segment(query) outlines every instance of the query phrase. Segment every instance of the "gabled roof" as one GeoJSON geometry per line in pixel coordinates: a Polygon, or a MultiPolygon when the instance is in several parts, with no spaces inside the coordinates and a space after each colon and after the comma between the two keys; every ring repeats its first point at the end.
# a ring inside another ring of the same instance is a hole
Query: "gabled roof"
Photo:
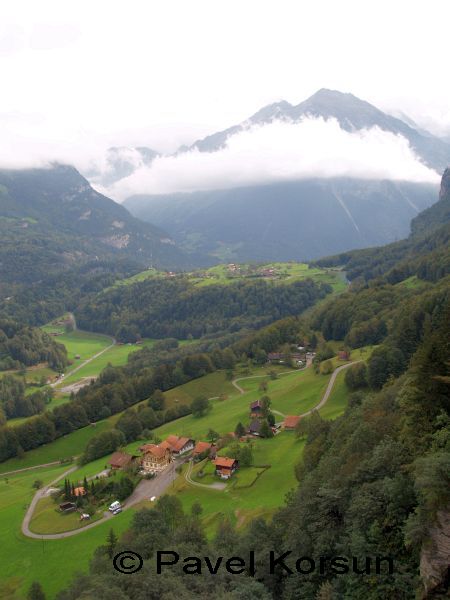
{"type": "Polygon", "coordinates": [[[84,496],[86,493],[86,491],[84,487],[83,486],[79,486],[79,487],[74,488],[74,494],[76,497],[80,496],[84,496]]]}
{"type": "Polygon", "coordinates": [[[259,400],[252,402],[250,405],[250,409],[253,410],[257,408],[262,408],[262,404],[260,400],[259,400]]]}
{"type": "Polygon", "coordinates": [[[290,415],[285,417],[284,422],[284,427],[291,428],[295,428],[300,420],[301,418],[300,416],[296,416],[290,415]]]}
{"type": "Polygon", "coordinates": [[[180,437],[173,435],[169,435],[167,439],[160,444],[161,446],[169,449],[174,452],[180,452],[186,444],[192,441],[190,438],[184,437],[180,437]]]}
{"type": "Polygon", "coordinates": [[[113,453],[109,461],[108,461],[110,465],[119,467],[123,467],[128,465],[132,460],[133,458],[132,456],[128,454],[123,452],[118,451],[113,453]]]}
{"type": "Polygon", "coordinates": [[[208,442],[199,441],[195,446],[193,452],[195,454],[201,454],[211,449],[212,448],[212,444],[208,442]]]}
{"type": "Polygon", "coordinates": [[[213,462],[219,470],[220,469],[229,469],[233,467],[236,462],[236,459],[227,457],[216,457],[216,458],[213,462]]]}
{"type": "Polygon", "coordinates": [[[160,445],[151,444],[147,444],[141,448],[144,454],[148,454],[148,453],[152,454],[155,458],[160,458],[164,457],[169,449],[160,445]]]}

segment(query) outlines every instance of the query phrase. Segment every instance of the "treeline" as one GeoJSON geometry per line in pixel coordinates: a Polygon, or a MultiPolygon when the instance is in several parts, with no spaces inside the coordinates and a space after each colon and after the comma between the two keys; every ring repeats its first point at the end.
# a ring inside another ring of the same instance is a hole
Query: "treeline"
{"type": "Polygon", "coordinates": [[[68,364],[67,353],[64,346],[56,342],[46,333],[40,329],[24,325],[12,320],[0,318],[0,370],[20,369],[24,366],[30,366],[45,362],[54,370],[60,371],[68,364]]]}
{"type": "Polygon", "coordinates": [[[445,522],[438,516],[446,514],[450,500],[450,372],[450,302],[435,306],[431,329],[427,327],[406,375],[393,379],[379,392],[367,395],[352,394],[345,414],[334,421],[323,420],[316,414],[300,422],[297,436],[307,439],[303,455],[295,470],[300,486],[288,495],[285,506],[276,513],[270,523],[256,518],[243,530],[236,530],[226,518],[219,522],[215,535],[207,537],[202,524],[202,505],[195,502],[188,514],[183,511],[180,501],[174,495],[162,497],[153,509],[143,509],[134,516],[130,529],[119,539],[111,533],[94,554],[88,575],[77,575],[69,588],[58,595],[58,600],[74,600],[85,594],[101,599],[113,596],[125,600],[138,600],[143,596],[156,599],[162,596],[189,598],[194,596],[238,599],[254,597],[285,600],[347,598],[358,600],[374,600],[448,597],[448,572],[444,552],[433,545],[439,536],[445,536],[445,522]],[[248,567],[239,575],[230,576],[222,569],[212,578],[205,569],[194,577],[183,573],[183,561],[155,578],[146,564],[162,546],[181,556],[209,556],[213,562],[220,556],[247,556],[256,549],[256,575],[251,578],[248,567]],[[145,560],[140,576],[126,579],[114,570],[111,559],[116,553],[131,548],[145,560]],[[278,557],[290,551],[270,574],[266,556],[272,549],[278,557]],[[300,574],[296,569],[295,560],[299,557],[312,557],[303,561],[300,574]],[[379,574],[374,573],[375,557],[383,558],[379,574]],[[426,567],[429,578],[421,581],[419,564],[426,567]],[[331,557],[344,557],[333,568],[331,557]],[[356,560],[357,572],[352,567],[352,560],[356,560]]]}
{"type": "Polygon", "coordinates": [[[53,396],[53,391],[51,387],[46,387],[31,394],[26,395],[26,385],[24,379],[7,374],[0,379],[0,425],[4,424],[6,420],[18,417],[26,417],[42,413],[46,409],[46,405],[50,402],[53,396]]]}
{"type": "Polygon", "coordinates": [[[141,337],[185,339],[189,337],[198,338],[207,335],[233,333],[245,328],[257,329],[284,317],[301,313],[332,291],[328,284],[318,284],[310,279],[286,285],[279,285],[263,281],[240,281],[226,285],[216,285],[197,287],[185,280],[149,279],[132,285],[112,288],[81,304],[77,311],[77,320],[81,328],[112,335],[121,342],[132,342],[141,337]]]}
{"type": "MultiPolygon", "coordinates": [[[[0,428],[0,462],[47,443],[78,429],[122,411],[143,400],[147,399],[157,390],[165,391],[213,371],[217,368],[210,357],[204,354],[193,354],[174,364],[166,364],[150,369],[144,369],[135,375],[129,376],[124,368],[107,367],[97,380],[79,391],[71,401],[17,426],[0,428]]],[[[181,406],[164,412],[164,420],[171,420],[187,414],[186,407],[181,406]]]]}

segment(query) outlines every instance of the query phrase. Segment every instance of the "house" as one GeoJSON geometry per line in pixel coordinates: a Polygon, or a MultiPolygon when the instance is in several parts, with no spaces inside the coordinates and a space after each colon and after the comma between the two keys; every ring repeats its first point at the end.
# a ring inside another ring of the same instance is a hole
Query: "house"
{"type": "Polygon", "coordinates": [[[248,428],[248,432],[252,435],[259,436],[260,434],[262,422],[259,419],[255,418],[251,422],[248,428]]]}
{"type": "Polygon", "coordinates": [[[207,456],[210,458],[215,458],[217,450],[216,445],[206,442],[198,441],[195,446],[192,454],[193,458],[197,458],[203,455],[207,456]]]}
{"type": "Polygon", "coordinates": [[[261,416],[263,412],[263,405],[260,400],[258,400],[253,402],[250,405],[250,413],[251,417],[254,417],[261,416]]]}
{"type": "Polygon", "coordinates": [[[167,439],[160,444],[161,447],[169,449],[174,456],[180,456],[192,450],[193,450],[195,442],[191,439],[186,437],[180,437],[173,435],[169,435],[167,439]]]}
{"type": "Polygon", "coordinates": [[[171,450],[160,445],[151,444],[147,444],[140,449],[143,453],[141,459],[141,463],[143,471],[149,473],[155,473],[163,471],[169,465],[172,460],[172,455],[171,450]]]}
{"type": "Polygon", "coordinates": [[[238,460],[233,458],[223,457],[217,457],[213,462],[216,468],[216,474],[223,479],[229,479],[239,466],[238,460]]]}
{"type": "Polygon", "coordinates": [[[350,354],[348,351],[344,350],[340,350],[338,353],[338,359],[341,360],[346,361],[350,359],[350,354]]]}
{"type": "Polygon", "coordinates": [[[283,424],[284,429],[287,431],[291,431],[296,429],[297,425],[301,419],[301,416],[296,416],[290,415],[285,417],[283,424]]]}
{"type": "Polygon", "coordinates": [[[85,495],[86,495],[86,491],[84,487],[83,486],[79,486],[79,487],[74,488],[73,493],[75,497],[81,497],[85,495]]]}
{"type": "Polygon", "coordinates": [[[128,466],[132,463],[134,458],[133,456],[123,452],[118,451],[113,453],[113,454],[108,462],[112,469],[120,469],[124,468],[128,466]]]}
{"type": "Polygon", "coordinates": [[[72,502],[65,502],[59,505],[60,512],[70,512],[75,510],[76,508],[76,504],[72,502]]]}

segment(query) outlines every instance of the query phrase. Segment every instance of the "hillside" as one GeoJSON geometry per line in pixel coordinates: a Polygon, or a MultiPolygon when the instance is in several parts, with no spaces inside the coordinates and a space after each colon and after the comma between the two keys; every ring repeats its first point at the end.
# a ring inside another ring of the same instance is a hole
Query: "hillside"
{"type": "Polygon", "coordinates": [[[188,260],[165,232],[147,223],[143,223],[131,216],[125,208],[96,192],[84,178],[71,166],[55,165],[47,169],[0,170],[0,231],[2,238],[0,253],[0,282],[5,283],[38,281],[42,277],[66,268],[76,266],[90,259],[127,258],[146,266],[153,264],[166,268],[179,268],[189,264],[188,260]]]}
{"type": "Polygon", "coordinates": [[[319,259],[314,264],[321,267],[344,266],[349,279],[354,279],[358,277],[368,280],[375,277],[381,276],[391,283],[396,283],[412,276],[416,276],[425,280],[437,280],[450,272],[450,169],[446,169],[442,178],[438,202],[415,217],[411,223],[411,231],[409,237],[404,240],[382,247],[342,253],[336,256],[319,259]]]}
{"type": "MultiPolygon", "coordinates": [[[[256,176],[246,184],[227,183],[207,190],[159,194],[142,191],[127,198],[124,204],[134,215],[167,230],[180,246],[189,252],[200,252],[221,260],[309,260],[351,249],[381,245],[406,237],[411,219],[435,201],[436,185],[412,182],[395,177],[391,179],[348,175],[337,177],[321,175],[320,167],[317,175],[292,176],[290,180],[266,182],[256,176]]],[[[438,138],[384,112],[351,94],[323,89],[294,107],[285,100],[265,107],[241,123],[180,148],[174,158],[190,152],[192,158],[199,152],[210,156],[208,164],[214,169],[214,156],[228,146],[238,134],[276,123],[297,124],[311,117],[337,121],[340,129],[355,137],[371,132],[387,132],[395,139],[405,141],[419,161],[441,174],[450,161],[450,145],[438,138]]],[[[287,152],[285,162],[289,164],[289,152],[279,140],[276,152],[287,152]]],[[[366,169],[370,174],[372,165],[367,163],[366,169]]]]}

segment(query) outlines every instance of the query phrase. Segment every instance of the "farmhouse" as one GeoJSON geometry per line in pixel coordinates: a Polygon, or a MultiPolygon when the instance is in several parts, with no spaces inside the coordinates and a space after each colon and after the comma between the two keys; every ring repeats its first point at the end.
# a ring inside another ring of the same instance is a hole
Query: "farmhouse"
{"type": "Polygon", "coordinates": [[[229,479],[233,474],[239,466],[237,459],[225,457],[217,457],[213,462],[216,468],[216,474],[223,479],[229,479]]]}
{"type": "Polygon", "coordinates": [[[184,437],[180,437],[173,435],[169,435],[167,439],[160,444],[161,447],[169,449],[174,456],[179,456],[193,450],[195,442],[192,439],[184,437]]]}
{"type": "Polygon", "coordinates": [[[260,434],[262,422],[259,419],[255,418],[251,422],[248,428],[248,432],[252,435],[259,436],[260,434]]]}
{"type": "Polygon", "coordinates": [[[162,445],[148,444],[141,447],[143,454],[141,461],[143,470],[148,473],[154,473],[162,471],[169,465],[172,460],[172,456],[171,452],[168,448],[162,447],[162,445]]]}
{"type": "Polygon", "coordinates": [[[204,455],[210,458],[215,458],[217,449],[215,445],[208,442],[198,441],[195,446],[192,454],[193,458],[197,458],[204,455]]]}
{"type": "Polygon", "coordinates": [[[300,416],[296,416],[290,415],[285,417],[283,424],[283,426],[286,431],[291,431],[295,430],[297,425],[299,422],[301,418],[300,416]]]}
{"type": "Polygon", "coordinates": [[[85,495],[86,495],[86,491],[84,487],[83,486],[79,486],[79,487],[74,488],[73,493],[75,496],[76,497],[81,497],[85,495]]]}
{"type": "Polygon", "coordinates": [[[263,406],[260,399],[256,401],[252,402],[250,405],[250,416],[253,417],[261,416],[263,412],[263,406]]]}
{"type": "Polygon", "coordinates": [[[118,451],[113,453],[113,454],[108,462],[112,469],[121,469],[130,465],[135,457],[123,452],[118,451]]]}

